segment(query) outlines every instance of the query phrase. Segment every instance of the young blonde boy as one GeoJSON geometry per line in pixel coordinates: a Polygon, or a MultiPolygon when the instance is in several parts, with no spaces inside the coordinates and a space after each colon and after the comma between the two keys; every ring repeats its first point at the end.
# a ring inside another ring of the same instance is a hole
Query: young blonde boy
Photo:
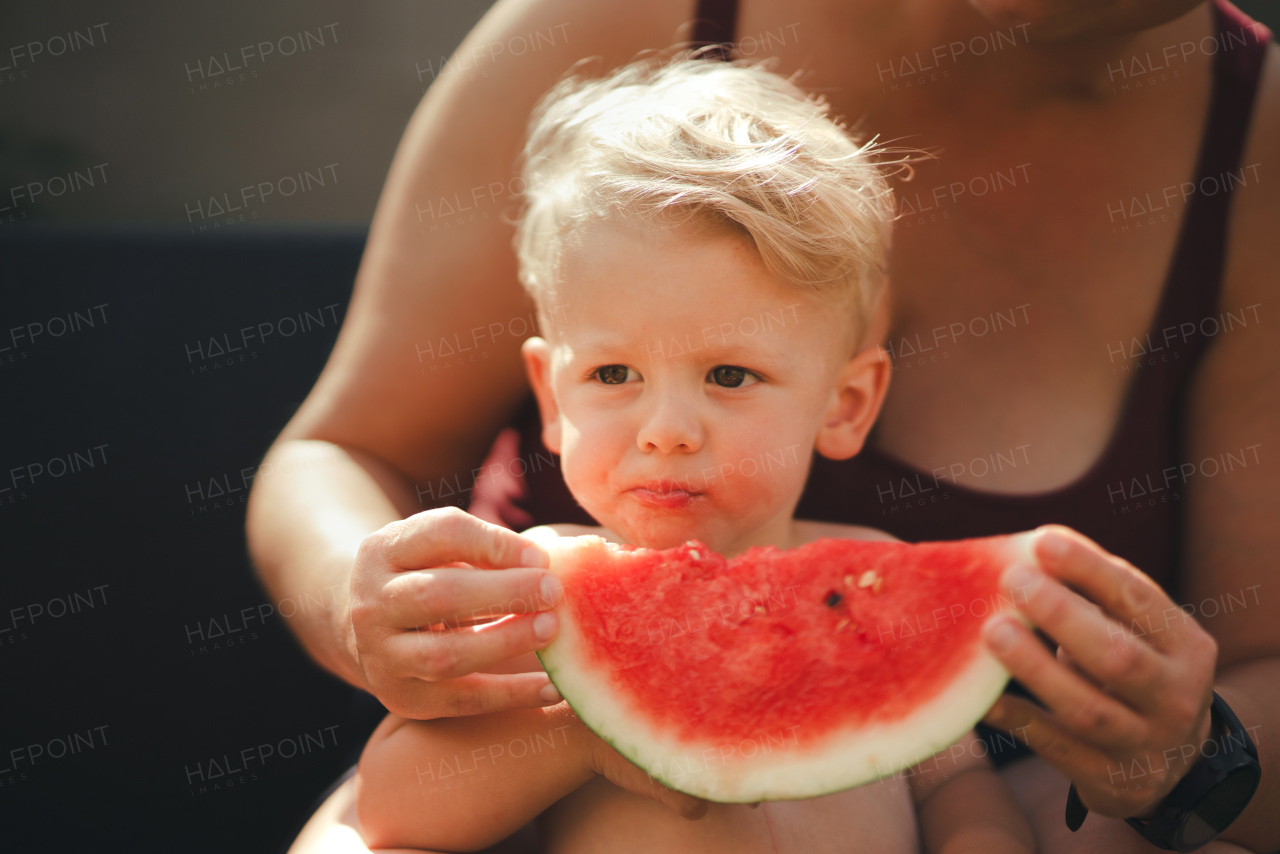
{"type": "MultiPolygon", "coordinates": [[[[525,155],[526,207],[517,236],[522,281],[535,300],[545,338],[529,338],[522,351],[542,415],[544,442],[559,455],[566,485],[602,527],[554,526],[539,535],[597,533],[616,541],[663,549],[694,538],[729,556],[760,544],[791,548],[820,537],[889,539],[871,529],[793,519],[813,451],[842,460],[859,452],[882,402],[891,369],[871,335],[880,300],[892,204],[882,169],[826,113],[826,107],[762,68],[682,57],[664,66],[640,62],[598,81],[566,81],[548,95],[535,114],[525,155]],[[765,456],[790,464],[760,466],[765,456]]],[[[357,784],[360,827],[370,847],[475,850],[494,844],[536,818],[548,851],[727,851],[1008,852],[1033,850],[1030,832],[1001,779],[975,749],[937,760],[932,770],[810,800],[746,805],[700,805],[656,785],[596,738],[564,706],[425,722],[389,717],[374,733],[361,760],[357,784]]]]}

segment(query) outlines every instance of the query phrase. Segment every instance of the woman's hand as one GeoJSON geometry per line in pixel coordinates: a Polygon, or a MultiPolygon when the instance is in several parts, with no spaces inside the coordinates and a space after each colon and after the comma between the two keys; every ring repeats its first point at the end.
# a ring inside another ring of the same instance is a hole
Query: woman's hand
{"type": "Polygon", "coordinates": [[[989,647],[1015,677],[1048,708],[1005,694],[983,720],[992,726],[1012,732],[1073,781],[1084,804],[1091,810],[1117,818],[1143,815],[1168,794],[1198,757],[1209,732],[1208,714],[1217,657],[1217,643],[1148,577],[1078,533],[1060,526],[1045,526],[1035,542],[1035,553],[1045,572],[1018,565],[1007,570],[1002,582],[1025,616],[1060,645],[1055,658],[1027,628],[1008,616],[991,618],[983,631],[989,647]]]}
{"type": "Polygon", "coordinates": [[[549,556],[533,540],[450,507],[426,511],[387,525],[362,540],[350,581],[350,621],[354,654],[372,692],[393,713],[405,718],[428,719],[543,706],[561,701],[544,672],[505,674],[476,673],[547,645],[558,629],[556,615],[548,610],[561,601],[561,582],[547,570],[549,556]]]}

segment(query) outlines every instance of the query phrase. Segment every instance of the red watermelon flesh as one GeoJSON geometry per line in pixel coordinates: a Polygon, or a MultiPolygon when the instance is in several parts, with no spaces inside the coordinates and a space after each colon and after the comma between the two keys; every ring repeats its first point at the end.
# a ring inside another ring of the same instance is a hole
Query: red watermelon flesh
{"type": "Polygon", "coordinates": [[[739,802],[816,796],[868,782],[924,760],[968,731],[1002,692],[1008,675],[980,641],[981,626],[994,612],[1014,610],[1016,602],[997,585],[1002,571],[1014,561],[1034,562],[1028,535],[920,545],[824,538],[793,550],[757,547],[730,561],[695,542],[663,551],[615,545],[593,536],[547,540],[554,570],[565,586],[559,637],[538,655],[558,689],[587,725],[635,763],[671,787],[714,801],[739,802]]]}

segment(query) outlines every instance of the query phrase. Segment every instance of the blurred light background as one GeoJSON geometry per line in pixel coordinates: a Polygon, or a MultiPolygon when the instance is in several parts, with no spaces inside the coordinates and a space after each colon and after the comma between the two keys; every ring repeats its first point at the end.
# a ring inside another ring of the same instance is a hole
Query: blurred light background
{"type": "Polygon", "coordinates": [[[287,197],[275,192],[257,207],[261,222],[368,223],[402,129],[441,64],[491,4],[485,0],[375,0],[369,3],[232,0],[217,3],[111,2],[6,2],[0,5],[0,204],[0,218],[25,210],[27,221],[82,220],[187,224],[188,208],[211,196],[324,168],[325,187],[303,177],[310,190],[287,197]],[[72,176],[79,189],[11,199],[10,188],[77,172],[82,176],[101,164],[92,187],[72,176]]]}

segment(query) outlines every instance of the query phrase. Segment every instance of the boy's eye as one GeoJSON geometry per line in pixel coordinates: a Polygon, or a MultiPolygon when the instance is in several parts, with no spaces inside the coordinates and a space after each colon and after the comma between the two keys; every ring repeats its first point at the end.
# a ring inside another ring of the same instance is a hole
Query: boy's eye
{"type": "Polygon", "coordinates": [[[753,384],[759,381],[755,374],[743,368],[731,366],[717,366],[709,373],[709,378],[722,387],[734,388],[753,384]]]}
{"type": "Polygon", "coordinates": [[[624,365],[609,365],[598,368],[594,373],[603,384],[623,384],[627,382],[631,369],[624,365]]]}

